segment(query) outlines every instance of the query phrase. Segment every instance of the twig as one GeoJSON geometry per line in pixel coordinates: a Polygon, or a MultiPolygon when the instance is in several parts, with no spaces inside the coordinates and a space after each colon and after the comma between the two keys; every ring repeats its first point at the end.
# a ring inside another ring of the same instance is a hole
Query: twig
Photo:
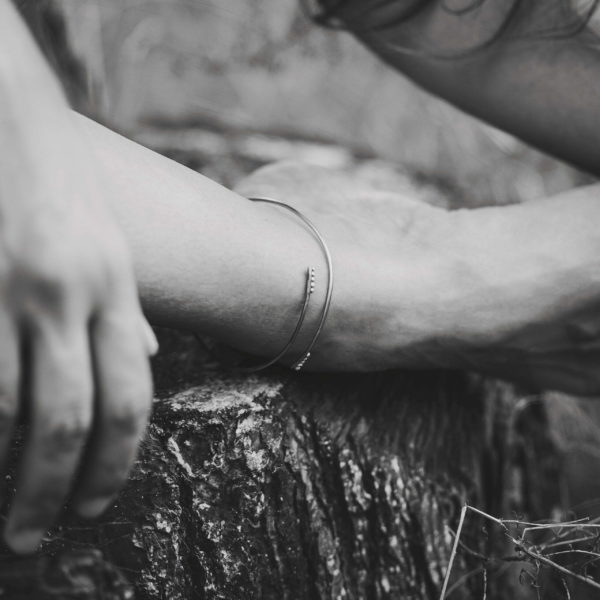
{"type": "Polygon", "coordinates": [[[566,575],[584,583],[596,589],[600,589],[600,584],[591,578],[574,573],[542,555],[526,547],[524,543],[510,536],[509,537],[521,551],[528,556],[541,563],[551,567],[566,575]]]}
{"type": "Polygon", "coordinates": [[[448,589],[446,594],[446,598],[449,598],[453,592],[460,588],[460,586],[473,576],[483,571],[485,567],[481,566],[473,569],[464,574],[457,579],[448,589]]]}
{"type": "Polygon", "coordinates": [[[452,549],[443,584],[442,590],[440,596],[440,600],[445,600],[446,596],[446,592],[452,568],[453,563],[456,555],[459,540],[462,530],[467,510],[470,507],[466,504],[464,504],[461,510],[459,522],[454,540],[452,549]]]}
{"type": "Polygon", "coordinates": [[[483,596],[482,600],[486,600],[487,596],[487,568],[484,567],[483,572],[483,596]]]}
{"type": "Polygon", "coordinates": [[[594,552],[582,550],[574,549],[566,550],[550,553],[546,556],[554,556],[568,554],[581,554],[594,557],[594,559],[590,562],[593,562],[600,559],[600,554],[594,552]]]}
{"type": "Polygon", "coordinates": [[[566,545],[570,545],[587,541],[598,540],[598,535],[590,535],[577,538],[563,540],[556,542],[547,543],[540,546],[544,550],[566,545]]]}
{"type": "MultiPolygon", "coordinates": [[[[524,538],[531,531],[554,529],[564,530],[599,529],[600,525],[594,523],[582,522],[588,519],[582,519],[561,523],[536,524],[522,521],[499,519],[465,503],[461,510],[458,528],[454,534],[454,541],[441,592],[440,600],[446,600],[449,580],[459,544],[464,547],[460,540],[467,511],[470,510],[488,520],[500,525],[517,550],[532,560],[538,572],[541,565],[545,565],[565,575],[596,589],[600,590],[600,584],[590,577],[576,573],[558,564],[546,556],[537,551],[536,547],[524,538]],[[508,525],[528,525],[517,538],[511,534],[508,527],[508,525]]],[[[600,559],[600,554],[589,551],[572,549],[553,553],[549,556],[565,554],[581,554],[594,557],[591,562],[600,559]]],[[[559,542],[556,545],[580,541],[588,541],[600,536],[586,536],[575,540],[559,542]]],[[[485,581],[484,592],[484,600],[487,593],[487,568],[484,563],[483,569],[485,581]]],[[[488,559],[469,549],[471,553],[476,555],[487,563],[488,559]]],[[[464,576],[449,591],[454,591],[458,585],[464,581],[464,576]]],[[[559,531],[555,539],[564,537],[564,531],[559,531]]],[[[478,570],[469,572],[468,577],[478,570]]],[[[514,557],[506,557],[512,560],[514,557]]]]}
{"type": "Polygon", "coordinates": [[[571,600],[570,590],[569,589],[567,583],[564,578],[561,578],[561,581],[565,590],[566,594],[566,600],[571,600]]]}
{"type": "MultiPolygon", "coordinates": [[[[458,544],[460,548],[470,555],[485,562],[491,559],[490,558],[479,552],[469,547],[463,542],[459,540],[458,544]]],[[[447,527],[448,532],[456,539],[457,535],[451,528],[447,527]]]]}
{"type": "MultiPolygon", "coordinates": [[[[527,533],[531,531],[543,530],[548,529],[577,529],[577,530],[586,528],[600,530],[600,524],[580,523],[555,523],[551,524],[547,524],[536,526],[524,528],[521,537],[524,538],[527,533]]],[[[559,532],[556,536],[561,536],[563,532],[559,532]]]]}

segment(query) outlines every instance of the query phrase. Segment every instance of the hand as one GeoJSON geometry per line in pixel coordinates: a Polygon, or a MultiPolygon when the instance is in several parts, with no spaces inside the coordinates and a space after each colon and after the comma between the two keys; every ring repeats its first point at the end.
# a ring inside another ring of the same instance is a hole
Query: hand
{"type": "Polygon", "coordinates": [[[31,102],[26,94],[2,97],[7,100],[0,125],[3,142],[0,158],[0,463],[5,465],[7,451],[19,413],[25,412],[28,418],[25,442],[20,462],[15,493],[4,534],[9,547],[20,554],[34,551],[69,496],[73,508],[84,517],[95,517],[105,509],[126,480],[150,412],[152,392],[148,355],[156,350],[156,342],[141,312],[128,248],[105,203],[106,184],[94,169],[94,159],[62,97],[54,91],[31,102]]]}

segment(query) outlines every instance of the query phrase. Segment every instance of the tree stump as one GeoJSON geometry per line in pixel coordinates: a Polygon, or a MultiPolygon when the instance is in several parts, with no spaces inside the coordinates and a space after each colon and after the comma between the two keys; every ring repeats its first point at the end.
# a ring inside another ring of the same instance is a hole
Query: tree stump
{"type": "MultiPolygon", "coordinates": [[[[37,555],[20,559],[3,552],[0,564],[0,597],[13,600],[138,599],[142,600],[239,599],[401,598],[418,600],[438,598],[462,504],[467,502],[500,514],[548,509],[556,495],[556,465],[550,464],[543,476],[546,483],[545,506],[539,506],[540,495],[529,486],[532,472],[540,472],[540,456],[545,442],[543,414],[516,412],[514,396],[502,384],[477,384],[460,373],[394,372],[369,375],[297,375],[278,370],[264,376],[233,377],[215,365],[194,337],[160,330],[162,350],[155,362],[157,396],[154,417],[133,475],[113,507],[97,522],[81,521],[68,513],[37,555]],[[531,434],[537,426],[542,437],[531,434]]],[[[500,550],[504,539],[484,536],[479,519],[469,518],[460,540],[481,554],[500,550]]],[[[529,592],[525,587],[509,590],[505,576],[488,581],[489,597],[517,598],[516,591],[529,592]]],[[[451,580],[455,582],[481,564],[478,559],[463,553],[455,561],[451,580]]],[[[481,576],[466,578],[452,598],[481,598],[481,576]]]]}

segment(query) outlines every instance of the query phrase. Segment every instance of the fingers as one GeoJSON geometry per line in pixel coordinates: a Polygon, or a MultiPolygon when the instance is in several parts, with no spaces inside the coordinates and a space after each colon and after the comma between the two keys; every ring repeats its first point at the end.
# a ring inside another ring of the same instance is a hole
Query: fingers
{"type": "Polygon", "coordinates": [[[137,448],[142,437],[149,417],[152,399],[151,377],[147,349],[140,343],[139,322],[136,317],[126,318],[121,312],[107,313],[99,317],[94,324],[91,333],[96,376],[96,389],[98,396],[98,404],[94,435],[86,459],[85,471],[82,475],[73,502],[74,509],[84,517],[94,517],[103,512],[124,484],[135,459],[137,448]]]}
{"type": "Polygon", "coordinates": [[[50,323],[35,330],[31,343],[31,424],[19,470],[16,492],[5,531],[5,539],[9,546],[18,553],[29,553],[36,549],[48,528],[52,525],[61,509],[68,494],[90,430],[92,419],[92,374],[86,325],[62,327],[50,323]]]}
{"type": "MultiPolygon", "coordinates": [[[[93,323],[90,342],[87,320],[67,326],[50,323],[36,329],[32,336],[29,375],[31,379],[30,428],[19,470],[16,490],[4,535],[8,545],[17,553],[29,553],[35,551],[47,530],[51,527],[74,486],[75,475],[80,472],[80,482],[75,485],[74,506],[82,516],[90,517],[99,515],[124,484],[135,458],[136,450],[148,420],[152,396],[148,354],[156,351],[157,343],[150,327],[137,310],[107,312],[93,323]],[[98,396],[97,416],[91,440],[94,390],[98,396]],[[96,376],[95,389],[92,356],[96,376]]],[[[4,326],[0,315],[0,445],[1,460],[10,441],[16,416],[19,378],[19,349],[17,336],[8,325],[4,326]]]]}

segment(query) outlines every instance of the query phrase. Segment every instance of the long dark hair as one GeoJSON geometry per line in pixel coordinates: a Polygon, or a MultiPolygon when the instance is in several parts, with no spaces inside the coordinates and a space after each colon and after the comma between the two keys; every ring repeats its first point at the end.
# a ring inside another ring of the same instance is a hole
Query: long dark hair
{"type": "MultiPolygon", "coordinates": [[[[564,38],[576,35],[584,30],[600,6],[600,0],[513,0],[505,16],[490,36],[475,47],[453,53],[437,54],[435,49],[398,47],[398,52],[423,53],[441,58],[455,58],[468,55],[491,46],[501,39],[551,39],[564,38]]],[[[341,0],[303,0],[303,5],[315,23],[328,28],[349,30],[358,34],[368,32],[363,22],[370,21],[368,28],[370,34],[391,29],[415,17],[433,5],[438,4],[440,9],[455,15],[473,14],[482,9],[485,2],[496,2],[500,0],[470,0],[460,7],[452,7],[448,0],[341,0]],[[386,18],[377,19],[377,13],[387,14],[386,18]],[[394,5],[397,10],[389,10],[394,5]]]]}

